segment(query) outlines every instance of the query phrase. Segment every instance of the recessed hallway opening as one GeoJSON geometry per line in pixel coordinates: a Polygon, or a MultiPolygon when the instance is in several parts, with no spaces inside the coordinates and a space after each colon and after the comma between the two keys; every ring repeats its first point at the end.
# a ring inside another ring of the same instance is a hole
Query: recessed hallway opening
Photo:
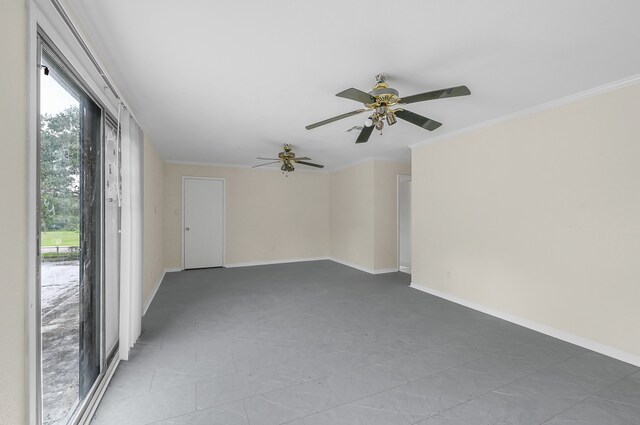
{"type": "Polygon", "coordinates": [[[143,321],[143,332],[128,361],[121,363],[94,418],[93,424],[186,424],[263,425],[392,424],[455,425],[511,423],[526,424],[560,424],[578,420],[580,424],[634,423],[640,415],[640,373],[636,367],[409,288],[410,275],[399,273],[372,275],[327,260],[243,268],[194,270],[167,274],[143,321]]]}

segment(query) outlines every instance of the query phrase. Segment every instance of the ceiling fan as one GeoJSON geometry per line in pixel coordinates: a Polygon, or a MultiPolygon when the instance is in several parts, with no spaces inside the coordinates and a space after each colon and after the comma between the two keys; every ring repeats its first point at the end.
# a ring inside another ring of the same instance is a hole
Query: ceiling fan
{"type": "Polygon", "coordinates": [[[255,168],[280,162],[282,162],[281,170],[286,173],[295,171],[294,164],[300,164],[318,168],[324,168],[324,165],[308,162],[312,159],[308,157],[296,157],[295,153],[292,150],[292,146],[289,144],[283,144],[283,151],[278,153],[278,158],[268,158],[258,157],[256,159],[272,161],[254,166],[251,168],[255,168]]]}
{"type": "Polygon", "coordinates": [[[398,91],[388,86],[385,74],[379,74],[375,76],[376,84],[371,91],[367,93],[351,87],[335,95],[363,103],[366,108],[348,112],[304,127],[308,130],[368,111],[373,112],[366,121],[355,143],[362,143],[367,142],[374,129],[382,131],[385,120],[389,126],[397,122],[396,117],[409,122],[427,130],[432,131],[440,127],[441,123],[402,108],[391,109],[393,106],[451,97],[466,96],[472,92],[464,85],[417,94],[400,98],[398,91]]]}

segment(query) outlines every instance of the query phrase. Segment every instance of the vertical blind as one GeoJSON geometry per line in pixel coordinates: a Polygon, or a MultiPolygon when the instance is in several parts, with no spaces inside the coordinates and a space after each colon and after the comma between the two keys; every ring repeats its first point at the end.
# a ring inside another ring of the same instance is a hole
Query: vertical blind
{"type": "Polygon", "coordinates": [[[122,360],[128,360],[130,350],[141,333],[143,265],[142,245],[143,227],[143,132],[129,112],[125,110],[120,114],[121,142],[122,203],[121,222],[121,280],[120,303],[120,336],[119,355],[122,360]]]}

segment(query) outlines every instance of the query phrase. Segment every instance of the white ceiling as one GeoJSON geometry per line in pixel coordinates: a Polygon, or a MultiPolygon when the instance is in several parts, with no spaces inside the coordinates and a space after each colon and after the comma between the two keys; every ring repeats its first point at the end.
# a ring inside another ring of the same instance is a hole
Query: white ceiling
{"type": "Polygon", "coordinates": [[[247,165],[257,164],[256,156],[270,156],[278,152],[282,141],[293,144],[298,155],[304,155],[326,164],[329,171],[370,157],[409,160],[409,145],[640,73],[640,3],[636,0],[483,0],[327,0],[311,2],[298,0],[240,1],[182,0],[65,0],[67,5],[163,159],[207,163],[247,165]],[[308,131],[303,126],[361,107],[357,102],[333,96],[350,86],[369,92],[377,72],[389,73],[388,82],[403,96],[466,83],[473,95],[414,104],[409,109],[445,124],[431,133],[402,120],[379,136],[375,132],[367,144],[355,145],[357,133],[344,130],[364,122],[364,114],[308,131]]]}

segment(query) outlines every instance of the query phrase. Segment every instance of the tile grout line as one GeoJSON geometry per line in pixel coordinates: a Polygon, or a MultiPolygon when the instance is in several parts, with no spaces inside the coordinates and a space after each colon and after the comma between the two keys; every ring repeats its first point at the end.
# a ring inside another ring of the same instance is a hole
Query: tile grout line
{"type": "MultiPolygon", "coordinates": [[[[402,386],[416,381],[425,378],[444,372],[457,368],[471,362],[485,358],[489,356],[489,353],[486,356],[466,362],[460,364],[455,366],[428,374],[412,380],[408,380],[405,382],[395,386],[382,390],[378,392],[367,395],[358,399],[352,400],[329,408],[303,416],[284,422],[278,425],[284,425],[291,422],[331,410],[354,403],[363,400],[367,398],[372,397],[385,392],[394,390],[402,386]]],[[[426,417],[420,421],[427,419],[426,417]]],[[[494,391],[490,390],[486,392],[494,391]]],[[[487,392],[480,394],[482,395],[487,392]]],[[[459,404],[466,403],[463,402],[459,404]]]]}
{"type": "MultiPolygon", "coordinates": [[[[290,422],[334,409],[369,398],[387,391],[391,391],[409,383],[457,368],[469,363],[489,357],[495,353],[487,353],[485,356],[465,362],[455,366],[445,369],[417,378],[387,389],[342,404],[307,415],[279,424],[284,425],[290,422]]],[[[517,378],[502,385],[479,394],[472,398],[435,414],[431,415],[411,424],[414,425],[429,418],[430,417],[435,416],[459,406],[465,404],[474,399],[509,385],[520,380],[560,363],[583,354],[583,352],[546,366],[543,368],[534,370],[534,371],[521,377],[517,378]]]]}
{"type": "MultiPolygon", "coordinates": [[[[419,425],[419,423],[431,417],[439,415],[445,412],[453,409],[464,404],[468,403],[473,400],[490,393],[512,384],[518,381],[528,377],[534,374],[550,368],[564,362],[577,357],[584,354],[584,352],[582,352],[544,367],[507,383],[501,386],[485,392],[478,395],[470,399],[450,408],[444,410],[419,421],[411,424],[412,425],[419,425]]],[[[588,396],[581,400],[564,410],[560,414],[569,409],[581,403],[592,396],[594,394],[589,394],[588,396]]],[[[558,415],[556,415],[541,424],[542,425],[552,419],[558,415]]]]}
{"type": "Polygon", "coordinates": [[[538,425],[543,425],[548,423],[554,419],[555,418],[561,415],[571,409],[581,404],[593,396],[594,395],[590,395],[576,403],[568,407],[557,414],[549,418],[543,422],[538,425]]]}
{"type": "MultiPolygon", "coordinates": [[[[219,404],[215,404],[211,406],[207,407],[208,408],[219,406],[253,397],[260,396],[273,392],[288,389],[303,384],[321,380],[336,376],[338,376],[370,366],[375,366],[392,359],[396,357],[392,357],[381,362],[369,362],[347,370],[327,375],[314,379],[303,380],[281,387],[253,394],[249,396],[236,399],[219,404]]],[[[413,380],[409,380],[401,385],[447,370],[469,363],[465,362],[447,369],[445,369],[419,377],[413,380]]],[[[481,359],[491,355],[486,353],[486,355],[477,359],[471,360],[469,362],[481,359]]],[[[343,350],[335,350],[344,353],[349,353],[349,351],[343,350]]],[[[273,367],[276,372],[281,375],[279,371],[273,366],[269,366],[269,368],[273,367]]],[[[305,359],[312,357],[313,353],[306,357],[302,357],[305,359]]],[[[415,353],[406,353],[401,356],[408,355],[412,355],[415,353]]],[[[234,368],[235,366],[235,359],[232,354],[234,362],[234,368]]],[[[232,376],[230,375],[223,375],[223,377],[232,376]]],[[[353,400],[358,402],[359,399],[353,400]]],[[[442,345],[450,345],[448,343],[442,345]]]]}
{"type": "Polygon", "coordinates": [[[156,373],[156,369],[155,366],[152,373],[152,377],[150,381],[149,387],[147,393],[148,394],[150,394],[152,392],[151,389],[153,386],[153,382],[155,378],[156,373]]]}
{"type": "Polygon", "coordinates": [[[243,406],[245,414],[246,420],[247,418],[247,425],[251,425],[250,422],[250,421],[246,407],[245,399],[242,399],[243,406]]]}
{"type": "Polygon", "coordinates": [[[195,407],[194,411],[198,411],[198,401],[197,403],[198,397],[198,382],[194,383],[195,402],[195,407]]]}

